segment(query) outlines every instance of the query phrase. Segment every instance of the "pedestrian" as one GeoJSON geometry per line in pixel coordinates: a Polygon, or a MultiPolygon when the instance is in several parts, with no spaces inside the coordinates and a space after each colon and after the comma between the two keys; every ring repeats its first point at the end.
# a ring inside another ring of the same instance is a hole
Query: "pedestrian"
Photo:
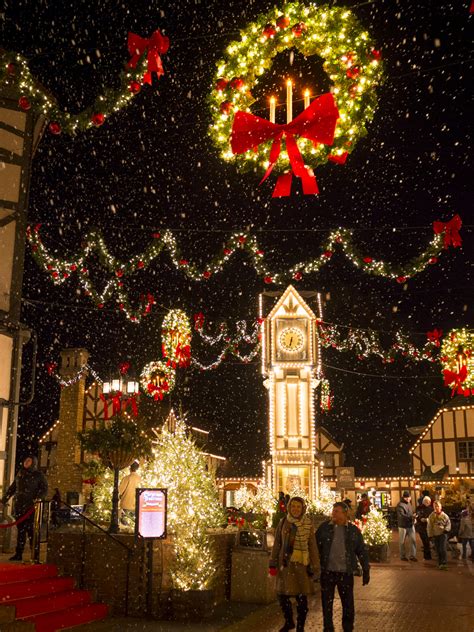
{"type": "Polygon", "coordinates": [[[434,511],[431,514],[428,519],[428,536],[433,538],[438,558],[438,566],[440,570],[447,570],[447,534],[451,529],[451,522],[449,517],[446,513],[442,511],[442,506],[440,501],[434,501],[433,506],[434,511]]]}
{"type": "Polygon", "coordinates": [[[297,621],[296,632],[303,632],[308,610],[308,603],[307,596],[314,592],[313,576],[319,568],[319,562],[314,527],[311,519],[306,513],[306,506],[304,500],[300,497],[292,497],[287,506],[287,515],[282,518],[276,530],[274,543],[271,555],[269,572],[272,576],[276,576],[276,590],[285,621],[279,632],[287,632],[295,628],[291,598],[296,598],[297,621]]]}
{"type": "Polygon", "coordinates": [[[416,562],[416,538],[414,526],[414,515],[411,503],[411,495],[409,491],[405,490],[402,495],[402,499],[397,506],[397,519],[399,538],[399,546],[400,558],[402,561],[406,561],[410,560],[416,562]],[[406,540],[409,544],[409,558],[406,554],[406,540]]]}
{"type": "Polygon", "coordinates": [[[21,521],[17,526],[17,542],[15,554],[10,559],[10,561],[21,561],[27,537],[28,537],[31,546],[33,542],[34,518],[34,511],[35,501],[45,499],[48,489],[48,483],[43,473],[37,469],[38,462],[36,456],[27,456],[24,460],[13,482],[10,486],[1,500],[1,504],[6,504],[10,498],[14,497],[14,510],[13,515],[17,521],[21,521]],[[26,515],[33,509],[26,519],[21,519],[26,515]]]}
{"type": "Polygon", "coordinates": [[[130,473],[121,480],[119,487],[119,506],[121,510],[121,523],[126,526],[130,524],[130,519],[135,515],[136,501],[136,489],[142,487],[141,478],[137,471],[139,468],[139,462],[133,462],[129,469],[130,473]]]}
{"type": "Polygon", "coordinates": [[[467,546],[469,543],[470,549],[470,559],[474,562],[474,504],[468,503],[466,509],[461,514],[461,520],[458,535],[458,540],[460,540],[462,545],[462,559],[467,560],[467,546]]]}
{"type": "Polygon", "coordinates": [[[51,523],[54,528],[60,526],[60,520],[61,498],[60,492],[59,488],[55,488],[55,492],[51,499],[50,505],[50,509],[51,523]]]}
{"type": "Polygon", "coordinates": [[[427,531],[427,527],[429,515],[433,512],[432,502],[430,496],[424,496],[421,505],[417,508],[416,515],[416,523],[415,527],[421,539],[423,547],[423,556],[425,560],[432,560],[431,551],[431,546],[427,531]]]}
{"type": "Polygon", "coordinates": [[[363,520],[365,516],[367,516],[370,510],[371,506],[371,502],[369,498],[368,499],[368,494],[364,492],[361,496],[361,499],[358,504],[356,512],[356,518],[363,520]]]}
{"type": "Polygon", "coordinates": [[[333,506],[331,519],[322,523],[316,532],[316,538],[320,556],[321,570],[320,583],[324,625],[324,632],[334,632],[333,617],[333,608],[334,596],[336,586],[342,605],[342,623],[344,632],[351,632],[354,627],[355,612],[354,601],[354,574],[359,574],[359,562],[362,568],[364,586],[370,582],[370,568],[368,554],[360,529],[355,525],[349,522],[347,506],[344,502],[336,502],[333,506]]]}
{"type": "Polygon", "coordinates": [[[422,503],[424,498],[426,497],[430,497],[431,500],[430,490],[424,489],[421,494],[421,495],[418,499],[417,505],[420,506],[421,506],[422,503]]]}
{"type": "Polygon", "coordinates": [[[351,523],[353,521],[354,517],[354,512],[352,507],[352,503],[351,499],[346,497],[347,498],[344,498],[342,502],[343,502],[347,505],[348,509],[347,516],[348,514],[348,519],[351,523]]]}

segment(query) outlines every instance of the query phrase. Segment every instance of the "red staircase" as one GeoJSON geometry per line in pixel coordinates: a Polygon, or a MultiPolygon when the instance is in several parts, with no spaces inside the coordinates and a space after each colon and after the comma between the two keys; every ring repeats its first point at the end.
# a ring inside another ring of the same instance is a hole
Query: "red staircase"
{"type": "Polygon", "coordinates": [[[57,567],[53,565],[0,564],[0,630],[20,630],[40,632],[55,632],[106,618],[108,613],[107,604],[93,603],[90,591],[74,589],[75,580],[68,577],[59,577],[57,567]]]}

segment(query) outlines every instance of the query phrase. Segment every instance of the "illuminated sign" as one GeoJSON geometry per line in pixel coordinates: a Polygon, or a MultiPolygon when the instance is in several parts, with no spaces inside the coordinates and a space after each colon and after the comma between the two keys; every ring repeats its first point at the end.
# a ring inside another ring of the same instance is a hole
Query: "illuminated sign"
{"type": "Polygon", "coordinates": [[[136,490],[136,510],[135,531],[136,535],[145,538],[166,538],[167,516],[167,489],[140,488],[136,490]]]}

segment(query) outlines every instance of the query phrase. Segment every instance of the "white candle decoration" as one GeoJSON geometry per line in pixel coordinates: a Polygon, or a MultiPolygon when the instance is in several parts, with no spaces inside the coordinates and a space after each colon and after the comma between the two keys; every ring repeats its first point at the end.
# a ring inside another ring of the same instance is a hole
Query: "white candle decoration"
{"type": "Polygon", "coordinates": [[[292,82],[291,80],[287,80],[287,123],[290,123],[292,120],[292,82]]]}
{"type": "Polygon", "coordinates": [[[304,109],[308,108],[310,104],[310,92],[309,90],[305,90],[304,95],[304,109]]]}
{"type": "Polygon", "coordinates": [[[270,114],[269,118],[270,122],[275,123],[276,109],[276,101],[275,97],[270,97],[270,114]]]}

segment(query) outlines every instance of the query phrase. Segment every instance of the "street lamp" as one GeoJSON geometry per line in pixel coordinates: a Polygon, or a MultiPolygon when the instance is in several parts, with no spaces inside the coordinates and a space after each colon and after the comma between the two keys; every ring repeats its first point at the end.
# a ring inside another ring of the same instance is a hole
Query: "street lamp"
{"type": "Polygon", "coordinates": [[[111,377],[109,380],[103,382],[103,387],[102,389],[104,394],[112,394],[133,395],[139,393],[139,382],[134,378],[120,375],[111,377]]]}

